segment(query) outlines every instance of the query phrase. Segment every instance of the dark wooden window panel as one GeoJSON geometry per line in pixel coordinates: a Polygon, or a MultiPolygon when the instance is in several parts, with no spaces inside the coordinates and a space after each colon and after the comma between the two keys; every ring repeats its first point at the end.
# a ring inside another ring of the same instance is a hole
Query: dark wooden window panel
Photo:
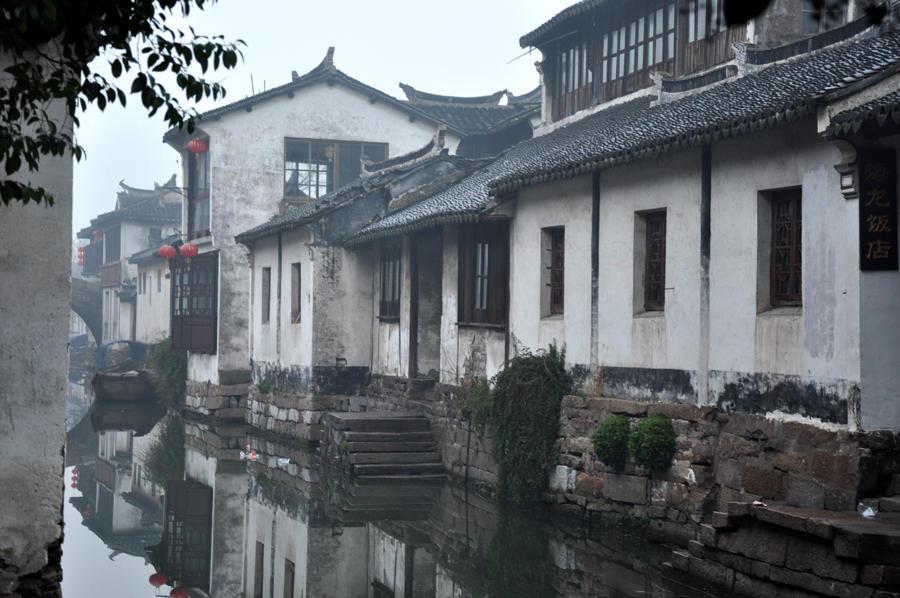
{"type": "Polygon", "coordinates": [[[162,541],[164,558],[163,571],[171,579],[178,579],[184,586],[197,588],[204,591],[209,590],[212,498],[212,489],[197,483],[180,481],[170,481],[166,487],[166,492],[164,528],[162,541]]]}
{"type": "Polygon", "coordinates": [[[550,310],[551,314],[562,314],[564,310],[564,277],[565,251],[565,236],[563,228],[556,228],[551,230],[551,242],[550,289],[550,310]]]}
{"type": "Polygon", "coordinates": [[[400,314],[401,263],[401,247],[397,245],[386,245],[381,248],[380,268],[381,284],[379,316],[383,318],[398,318],[400,314]]]}
{"type": "Polygon", "coordinates": [[[269,323],[270,319],[271,311],[271,268],[266,267],[262,268],[261,285],[261,315],[262,323],[269,323]]]}
{"type": "MultiPolygon", "coordinates": [[[[189,151],[188,160],[188,230],[190,239],[198,238],[209,234],[210,224],[210,162],[209,149],[200,155],[189,151]]],[[[206,142],[209,147],[209,142],[207,138],[206,142]]]]}
{"type": "Polygon", "coordinates": [[[108,230],[104,234],[104,263],[107,263],[119,261],[121,257],[121,229],[118,228],[108,230]]]}
{"type": "Polygon", "coordinates": [[[509,223],[505,220],[501,220],[461,226],[459,238],[458,320],[459,324],[479,324],[499,326],[506,326],[508,317],[509,255],[509,223]]]}
{"type": "Polygon", "coordinates": [[[83,270],[83,274],[99,274],[99,269],[103,262],[103,243],[94,241],[84,247],[83,270]]]}
{"type": "Polygon", "coordinates": [[[263,598],[263,579],[264,561],[265,545],[257,540],[255,547],[255,561],[254,584],[253,598],[263,598]]]}
{"type": "Polygon", "coordinates": [[[302,288],[301,281],[301,262],[291,264],[291,323],[299,323],[301,319],[301,292],[302,288]]]}
{"type": "Polygon", "coordinates": [[[644,308],[648,311],[659,311],[664,309],[665,303],[665,266],[666,244],[666,213],[662,211],[646,214],[646,247],[644,277],[644,308]]]}
{"type": "Polygon", "coordinates": [[[285,558],[284,569],[284,585],[283,598],[294,598],[295,568],[295,563],[285,558]]]}
{"type": "Polygon", "coordinates": [[[195,352],[212,354],[216,352],[218,259],[217,253],[206,253],[194,257],[189,265],[186,259],[179,257],[171,259],[171,331],[173,348],[195,352]]]}
{"type": "Polygon", "coordinates": [[[772,306],[802,305],[802,194],[800,189],[794,189],[772,193],[772,231],[770,301],[772,306]]]}

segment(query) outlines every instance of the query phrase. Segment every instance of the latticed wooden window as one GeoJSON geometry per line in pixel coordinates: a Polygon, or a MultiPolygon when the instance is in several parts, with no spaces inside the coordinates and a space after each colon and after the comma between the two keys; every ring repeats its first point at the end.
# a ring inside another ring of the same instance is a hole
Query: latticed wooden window
{"type": "Polygon", "coordinates": [[[461,227],[459,241],[459,285],[458,322],[464,324],[485,324],[505,327],[507,321],[509,230],[508,221],[503,221],[487,222],[461,227]]]}
{"type": "Polygon", "coordinates": [[[178,257],[172,260],[171,306],[171,327],[173,348],[187,350],[199,353],[216,353],[217,301],[217,253],[198,255],[188,264],[186,259],[178,257]]]}
{"type": "Polygon", "coordinates": [[[551,230],[551,235],[550,290],[550,312],[553,314],[561,314],[564,310],[564,255],[565,237],[563,228],[557,228],[551,230]]]}
{"type": "Polygon", "coordinates": [[[269,323],[271,310],[271,268],[265,267],[262,269],[261,286],[261,317],[262,323],[269,323]]]}
{"type": "Polygon", "coordinates": [[[666,212],[662,211],[646,214],[646,249],[644,279],[644,308],[648,311],[656,311],[663,310],[665,305],[665,266],[666,244],[666,212]]]}
{"type": "Polygon", "coordinates": [[[380,307],[379,315],[383,318],[397,318],[400,314],[400,280],[401,248],[398,244],[381,247],[381,284],[380,307]]]}
{"type": "Polygon", "coordinates": [[[120,247],[121,231],[119,227],[105,232],[104,237],[104,244],[105,250],[104,263],[119,261],[121,252],[120,247]]]}
{"type": "Polygon", "coordinates": [[[802,301],[802,241],[801,189],[794,189],[773,193],[772,198],[773,213],[772,218],[772,256],[770,294],[770,302],[772,306],[800,305],[802,301]]]}

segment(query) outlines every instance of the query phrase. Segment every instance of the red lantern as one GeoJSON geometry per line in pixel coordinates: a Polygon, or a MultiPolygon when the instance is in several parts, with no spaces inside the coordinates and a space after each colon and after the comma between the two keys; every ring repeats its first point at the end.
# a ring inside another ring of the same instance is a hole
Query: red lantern
{"type": "Polygon", "coordinates": [[[80,259],[77,261],[77,265],[81,267],[84,265],[84,261],[80,259]]]}
{"type": "Polygon", "coordinates": [[[94,512],[92,507],[90,506],[92,505],[89,505],[85,508],[84,513],[87,517],[88,516],[92,515],[94,512]]]}
{"type": "Polygon", "coordinates": [[[186,258],[187,263],[190,264],[192,258],[197,256],[199,251],[196,245],[189,242],[182,245],[179,250],[182,257],[186,258]]]}
{"type": "Polygon", "coordinates": [[[74,482],[71,484],[71,488],[75,489],[77,488],[77,484],[78,483],[74,482]]]}
{"type": "Polygon", "coordinates": [[[188,145],[188,149],[192,152],[196,154],[200,154],[204,153],[208,151],[208,145],[205,141],[198,139],[191,140],[188,145]]]}
{"type": "Polygon", "coordinates": [[[79,254],[83,254],[84,250],[84,248],[83,246],[79,246],[78,248],[77,246],[77,251],[79,254]]]}
{"type": "Polygon", "coordinates": [[[155,573],[149,577],[149,582],[153,587],[158,588],[167,582],[167,575],[160,573],[155,573]]]}
{"type": "Polygon", "coordinates": [[[92,234],[95,238],[95,239],[99,240],[102,235],[102,232],[98,230],[94,230],[93,232],[92,230],[92,234]]]}
{"type": "Polygon", "coordinates": [[[188,588],[182,587],[178,587],[173,589],[170,593],[170,598],[189,598],[190,594],[188,588]]]}
{"type": "Polygon", "coordinates": [[[73,468],[72,473],[74,475],[78,475],[78,470],[77,468],[73,468]]]}
{"type": "Polygon", "coordinates": [[[167,267],[169,263],[169,259],[174,258],[177,254],[177,250],[172,246],[168,244],[164,244],[159,248],[158,252],[159,256],[165,259],[167,267]]]}

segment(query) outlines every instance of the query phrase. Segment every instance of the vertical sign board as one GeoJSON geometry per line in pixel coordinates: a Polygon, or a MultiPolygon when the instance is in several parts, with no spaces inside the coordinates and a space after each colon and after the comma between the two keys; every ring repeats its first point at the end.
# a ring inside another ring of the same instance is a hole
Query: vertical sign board
{"type": "Polygon", "coordinates": [[[860,270],[868,271],[898,270],[898,237],[897,226],[898,220],[896,151],[892,149],[869,149],[859,151],[859,192],[860,262],[860,270]]]}

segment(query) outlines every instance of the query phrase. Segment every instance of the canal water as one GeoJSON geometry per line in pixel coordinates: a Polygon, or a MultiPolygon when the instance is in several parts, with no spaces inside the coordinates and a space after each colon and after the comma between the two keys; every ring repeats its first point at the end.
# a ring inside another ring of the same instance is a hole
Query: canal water
{"type": "Polygon", "coordinates": [[[604,526],[587,528],[571,521],[551,519],[539,511],[515,509],[445,480],[418,481],[363,481],[346,477],[305,448],[258,430],[237,425],[216,426],[151,409],[94,405],[90,414],[70,431],[63,553],[63,595],[67,598],[94,596],[138,597],[169,596],[174,586],[189,588],[191,596],[225,598],[423,598],[702,597],[717,593],[675,581],[668,565],[672,548],[646,539],[641,521],[615,520],[604,526]],[[157,589],[149,581],[156,572],[166,575],[166,583],[157,589]]]}

